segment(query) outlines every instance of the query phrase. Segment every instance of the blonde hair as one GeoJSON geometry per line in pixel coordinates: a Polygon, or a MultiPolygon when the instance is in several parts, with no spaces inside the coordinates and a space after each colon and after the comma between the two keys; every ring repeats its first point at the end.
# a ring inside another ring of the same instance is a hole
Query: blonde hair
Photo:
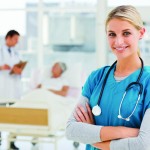
{"type": "MultiPolygon", "coordinates": [[[[105,29],[106,29],[109,22],[111,20],[115,18],[127,21],[133,25],[137,30],[139,30],[143,28],[143,22],[139,13],[136,9],[136,8],[130,5],[121,5],[123,6],[119,6],[115,8],[108,14],[105,24],[105,29]]],[[[140,51],[138,48],[138,52],[137,52],[140,57],[140,51]]]]}
{"type": "Polygon", "coordinates": [[[139,13],[136,9],[136,8],[130,5],[121,5],[123,6],[119,6],[115,8],[109,13],[107,18],[106,21],[105,27],[107,27],[108,22],[112,19],[116,18],[128,21],[129,22],[138,30],[140,30],[143,26],[143,22],[139,13]]]}

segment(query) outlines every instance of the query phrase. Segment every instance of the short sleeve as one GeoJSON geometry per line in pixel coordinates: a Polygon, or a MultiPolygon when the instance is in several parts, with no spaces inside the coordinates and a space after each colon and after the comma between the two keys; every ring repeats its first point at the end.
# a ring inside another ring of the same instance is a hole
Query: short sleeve
{"type": "Polygon", "coordinates": [[[93,91],[93,90],[97,83],[98,85],[99,81],[100,83],[102,78],[106,67],[109,67],[107,66],[105,67],[104,67],[95,71],[94,71],[90,74],[83,87],[82,91],[82,95],[88,98],[89,100],[91,95],[93,91]]]}
{"type": "Polygon", "coordinates": [[[92,93],[94,84],[92,83],[93,77],[93,73],[91,73],[85,83],[82,90],[82,95],[88,98],[89,99],[92,93]]]}

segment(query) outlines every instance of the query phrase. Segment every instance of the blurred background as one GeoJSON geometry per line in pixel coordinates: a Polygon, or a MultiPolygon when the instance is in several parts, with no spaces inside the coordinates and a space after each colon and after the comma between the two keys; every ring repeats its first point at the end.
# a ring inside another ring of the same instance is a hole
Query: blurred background
{"type": "Polygon", "coordinates": [[[143,56],[144,60],[146,64],[150,64],[148,57],[149,57],[150,53],[150,23],[149,12],[150,4],[149,0],[91,0],[20,0],[14,0],[12,1],[7,0],[3,1],[0,1],[0,43],[4,42],[4,37],[8,30],[13,29],[17,30],[21,34],[21,38],[19,43],[16,48],[22,56],[22,58],[28,61],[28,64],[24,71],[22,80],[25,86],[30,76],[32,69],[50,64],[55,60],[65,61],[68,64],[79,62],[81,62],[83,67],[85,68],[86,74],[89,74],[92,70],[96,68],[107,64],[111,64],[114,60],[114,56],[110,52],[105,39],[104,22],[105,17],[108,11],[113,7],[124,4],[130,4],[136,6],[140,13],[143,19],[146,29],[146,33],[145,38],[141,41],[140,46],[141,52],[143,56]]]}
{"type": "MultiPolygon", "coordinates": [[[[41,68],[53,63],[55,61],[62,61],[69,65],[79,63],[81,64],[85,74],[88,76],[92,70],[102,66],[111,64],[115,59],[114,55],[111,52],[106,41],[105,32],[105,24],[104,24],[107,13],[114,7],[125,4],[129,5],[130,4],[135,6],[141,14],[146,30],[145,37],[141,41],[139,46],[141,51],[141,54],[146,65],[150,65],[150,18],[149,14],[150,6],[150,0],[81,0],[11,0],[0,0],[0,45],[4,44],[4,39],[6,34],[9,30],[14,29],[20,33],[21,37],[16,49],[20,53],[23,60],[27,60],[28,63],[23,72],[22,78],[23,88],[25,94],[28,89],[28,84],[30,80],[31,74],[32,71],[37,68],[41,68]]],[[[71,148],[67,148],[64,150],[71,150],[71,148]]],[[[70,147],[73,146],[71,142],[70,147]]]]}

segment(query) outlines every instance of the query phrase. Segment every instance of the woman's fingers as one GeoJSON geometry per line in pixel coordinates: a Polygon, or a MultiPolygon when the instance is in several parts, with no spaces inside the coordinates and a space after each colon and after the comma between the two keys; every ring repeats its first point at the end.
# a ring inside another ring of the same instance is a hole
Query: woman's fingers
{"type": "Polygon", "coordinates": [[[85,116],[84,115],[78,106],[76,108],[76,113],[82,122],[86,122],[85,116]]]}
{"type": "Polygon", "coordinates": [[[94,122],[93,115],[90,107],[88,103],[86,103],[86,105],[87,111],[91,121],[92,121],[93,124],[94,122]]]}
{"type": "Polygon", "coordinates": [[[83,115],[85,119],[85,122],[89,123],[90,118],[87,112],[83,107],[84,106],[78,106],[78,107],[83,115]]]}
{"type": "Polygon", "coordinates": [[[75,110],[74,116],[78,122],[82,122],[92,124],[94,123],[94,121],[91,109],[88,103],[86,103],[86,110],[82,105],[78,105],[75,110]]]}
{"type": "Polygon", "coordinates": [[[78,122],[82,122],[82,121],[79,117],[76,112],[74,112],[74,116],[77,121],[78,122]]]}

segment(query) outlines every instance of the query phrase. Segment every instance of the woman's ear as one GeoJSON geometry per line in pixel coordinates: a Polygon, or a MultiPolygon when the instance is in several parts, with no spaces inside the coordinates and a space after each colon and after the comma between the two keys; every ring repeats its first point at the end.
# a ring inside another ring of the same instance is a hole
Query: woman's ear
{"type": "Polygon", "coordinates": [[[144,35],[145,31],[145,28],[141,28],[140,31],[140,35],[139,39],[142,39],[144,35]]]}

